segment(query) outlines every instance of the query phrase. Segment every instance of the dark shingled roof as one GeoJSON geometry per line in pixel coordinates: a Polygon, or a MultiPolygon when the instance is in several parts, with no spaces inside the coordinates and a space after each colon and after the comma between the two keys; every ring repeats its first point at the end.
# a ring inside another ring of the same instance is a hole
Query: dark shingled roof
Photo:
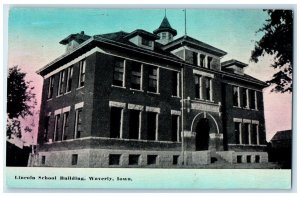
{"type": "MultiPolygon", "coordinates": [[[[122,31],[118,31],[120,32],[113,32],[113,33],[94,35],[95,39],[100,39],[100,40],[104,38],[105,39],[111,40],[117,42],[128,45],[132,47],[137,48],[140,50],[142,49],[142,48],[137,46],[128,40],[128,36],[133,33],[129,33],[122,31]]],[[[154,48],[153,52],[168,56],[174,59],[174,58],[178,60],[179,61],[181,61],[181,59],[169,52],[162,49],[162,47],[163,45],[157,42],[154,42],[154,48]]],[[[152,51],[149,49],[144,49],[143,47],[143,50],[145,50],[152,51]]],[[[147,32],[148,33],[152,35],[154,34],[147,32]]],[[[147,31],[142,30],[145,32],[147,31]]]]}
{"type": "Polygon", "coordinates": [[[183,36],[165,45],[164,48],[166,50],[171,51],[174,49],[178,48],[179,45],[190,45],[195,48],[198,48],[205,51],[210,52],[218,56],[223,56],[227,54],[226,52],[222,50],[205,43],[193,38],[189,36],[183,36]]]}
{"type": "Polygon", "coordinates": [[[159,39],[159,36],[156,35],[141,29],[138,29],[130,33],[123,38],[125,38],[129,39],[137,35],[141,35],[148,38],[152,40],[156,40],[159,39]]]}
{"type": "Polygon", "coordinates": [[[236,65],[240,67],[246,67],[249,65],[247,64],[246,64],[237,60],[233,59],[226,61],[221,63],[221,66],[224,67],[228,67],[232,65],[236,65]]]}
{"type": "Polygon", "coordinates": [[[285,130],[281,131],[276,132],[276,134],[272,137],[271,141],[291,140],[292,138],[292,130],[285,130]]]}
{"type": "Polygon", "coordinates": [[[59,43],[64,45],[68,44],[71,40],[76,40],[79,44],[82,43],[90,38],[91,36],[84,34],[83,30],[81,33],[73,34],[70,35],[59,42],[59,43]]]}
{"type": "Polygon", "coordinates": [[[169,32],[173,34],[173,36],[176,36],[177,35],[177,31],[171,27],[171,26],[166,16],[165,16],[161,23],[161,24],[158,29],[154,30],[153,33],[156,34],[160,33],[161,32],[169,32]]]}

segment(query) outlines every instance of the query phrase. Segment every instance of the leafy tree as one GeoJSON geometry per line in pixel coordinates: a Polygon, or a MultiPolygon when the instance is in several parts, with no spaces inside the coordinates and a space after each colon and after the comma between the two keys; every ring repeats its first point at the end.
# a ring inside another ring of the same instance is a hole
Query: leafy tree
{"type": "Polygon", "coordinates": [[[20,138],[22,137],[21,128],[21,124],[19,120],[15,119],[9,119],[8,117],[7,122],[7,135],[10,139],[11,135],[12,134],[13,134],[17,137],[20,138]]]}
{"type": "Polygon", "coordinates": [[[259,41],[255,43],[255,47],[252,52],[250,60],[254,62],[258,62],[258,58],[267,54],[274,56],[274,62],[271,66],[278,71],[272,76],[274,77],[266,82],[270,85],[275,85],[272,91],[284,93],[285,92],[292,92],[292,83],[293,61],[293,14],[292,10],[263,10],[267,12],[270,18],[266,20],[266,24],[256,32],[263,32],[264,36],[259,41]]]}
{"type": "MultiPolygon", "coordinates": [[[[34,108],[36,104],[35,94],[31,91],[35,88],[30,85],[31,81],[25,81],[26,73],[20,71],[22,70],[17,66],[13,66],[15,67],[9,68],[9,72],[7,82],[7,113],[8,119],[12,120],[7,122],[7,135],[10,135],[15,129],[20,127],[19,124],[18,118],[23,118],[28,115],[33,115],[32,111],[34,108]]],[[[16,129],[19,130],[21,129],[16,129]]]]}

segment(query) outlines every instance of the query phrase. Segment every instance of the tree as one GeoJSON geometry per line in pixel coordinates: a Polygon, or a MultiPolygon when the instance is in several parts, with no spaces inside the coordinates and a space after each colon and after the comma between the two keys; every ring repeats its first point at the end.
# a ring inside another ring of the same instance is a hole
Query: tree
{"type": "Polygon", "coordinates": [[[31,91],[35,88],[30,85],[31,81],[25,81],[26,73],[20,71],[22,70],[17,66],[13,66],[15,67],[9,68],[9,72],[7,82],[7,111],[8,119],[11,119],[11,121],[8,121],[7,128],[7,135],[11,135],[10,134],[13,129],[10,129],[14,127],[15,127],[18,122],[17,118],[23,118],[28,115],[33,115],[32,111],[34,108],[36,104],[35,94],[31,91]]]}
{"type": "Polygon", "coordinates": [[[292,92],[292,83],[293,61],[293,14],[292,10],[263,10],[267,12],[270,18],[266,20],[266,24],[256,32],[263,32],[264,36],[260,40],[255,43],[255,47],[251,55],[251,61],[257,63],[259,57],[268,54],[273,56],[274,62],[271,66],[277,71],[270,80],[266,81],[268,85],[274,85],[272,91],[284,93],[285,92],[292,92]]]}

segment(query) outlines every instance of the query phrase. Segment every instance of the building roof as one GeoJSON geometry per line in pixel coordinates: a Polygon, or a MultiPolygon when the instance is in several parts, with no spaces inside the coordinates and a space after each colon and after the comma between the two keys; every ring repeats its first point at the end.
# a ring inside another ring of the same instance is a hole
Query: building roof
{"type": "Polygon", "coordinates": [[[156,35],[141,29],[138,29],[134,31],[123,37],[129,39],[136,36],[137,35],[142,35],[140,36],[145,37],[151,40],[155,40],[159,39],[159,36],[156,35]]]}
{"type": "Polygon", "coordinates": [[[79,32],[81,33],[71,34],[67,37],[60,41],[59,43],[64,45],[68,44],[71,40],[75,40],[79,43],[81,43],[89,39],[91,36],[84,34],[84,31],[79,32]]]}
{"type": "Polygon", "coordinates": [[[154,35],[156,39],[157,36],[151,33],[144,30],[137,30],[130,33],[127,33],[123,31],[115,32],[112,33],[95,35],[94,38],[97,40],[104,40],[109,42],[112,41],[117,42],[121,44],[126,44],[124,45],[130,46],[138,50],[141,50],[152,51],[158,54],[164,55],[177,60],[179,61],[183,61],[175,55],[168,51],[163,50],[162,47],[163,45],[157,42],[154,42],[154,48],[153,50],[147,49],[142,48],[137,46],[133,43],[128,40],[132,37],[130,36],[138,33],[142,33],[143,35],[147,35],[149,36],[154,35]]]}
{"type": "Polygon", "coordinates": [[[161,32],[169,32],[174,36],[178,35],[177,34],[177,31],[171,27],[171,26],[166,16],[165,16],[162,21],[158,29],[157,29],[152,32],[155,34],[157,34],[161,32]]]}
{"type": "Polygon", "coordinates": [[[191,46],[191,47],[205,51],[216,55],[220,57],[221,57],[227,54],[227,52],[200,41],[194,38],[185,35],[167,44],[162,48],[169,51],[175,50],[174,49],[178,48],[183,45],[191,46]]]}
{"type": "Polygon", "coordinates": [[[271,141],[279,141],[292,140],[292,130],[285,130],[281,131],[276,132],[276,134],[272,137],[271,141]]]}
{"type": "Polygon", "coordinates": [[[228,67],[232,65],[237,65],[239,67],[246,67],[249,65],[247,64],[246,64],[237,60],[233,59],[226,61],[221,63],[221,66],[224,68],[228,67]]]}
{"type": "MultiPolygon", "coordinates": [[[[155,41],[153,50],[148,49],[137,46],[133,43],[128,40],[133,35],[141,34],[150,36],[155,35],[151,33],[144,30],[139,29],[129,33],[122,31],[96,35],[92,36],[81,34],[72,34],[60,42],[66,43],[66,41],[75,37],[79,38],[86,41],[81,43],[78,47],[73,50],[67,52],[54,60],[37,71],[37,73],[43,76],[50,71],[58,67],[60,63],[66,62],[71,59],[80,54],[84,51],[89,50],[99,44],[106,44],[109,46],[120,47],[133,52],[138,53],[142,53],[148,55],[159,57],[166,60],[175,62],[179,64],[189,64],[170,52],[175,48],[181,47],[181,43],[194,46],[218,55],[222,56],[226,54],[226,52],[202,42],[188,36],[184,36],[173,41],[167,45],[163,45],[155,41]]],[[[225,76],[242,80],[259,85],[266,87],[266,83],[259,80],[246,74],[242,76],[233,73],[221,71],[225,76]]],[[[216,71],[210,70],[211,73],[216,71]]]]}
{"type": "Polygon", "coordinates": [[[88,50],[98,45],[96,44],[99,43],[104,43],[108,44],[112,46],[125,48],[128,50],[133,50],[137,52],[143,53],[148,55],[157,56],[161,57],[161,58],[170,60],[174,62],[174,61],[178,63],[181,62],[183,63],[183,60],[168,51],[163,50],[162,47],[163,45],[157,42],[154,42],[154,46],[153,50],[148,49],[136,46],[134,43],[130,42],[128,38],[124,38],[130,34],[126,32],[122,31],[118,31],[120,32],[115,32],[111,33],[95,35],[89,38],[89,39],[82,43],[77,47],[72,50],[67,52],[49,63],[37,71],[37,73],[43,76],[51,70],[56,68],[58,63],[67,61],[67,59],[71,58],[71,59],[83,52],[83,51],[88,50]]]}

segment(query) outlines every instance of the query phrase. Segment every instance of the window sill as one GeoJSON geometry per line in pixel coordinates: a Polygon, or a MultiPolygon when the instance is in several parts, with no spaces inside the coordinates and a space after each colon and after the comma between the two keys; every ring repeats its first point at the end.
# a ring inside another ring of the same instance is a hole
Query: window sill
{"type": "Polygon", "coordinates": [[[144,90],[140,89],[138,89],[130,88],[131,91],[144,92],[144,90]]]}
{"type": "Polygon", "coordinates": [[[76,90],[79,90],[85,87],[83,86],[76,88],[76,90]]]}
{"type": "Polygon", "coordinates": [[[135,139],[119,138],[102,137],[94,137],[90,136],[88,137],[74,138],[66,139],[68,140],[59,141],[47,142],[44,144],[52,144],[65,142],[69,142],[82,140],[93,139],[112,140],[123,141],[140,142],[148,142],[161,143],[176,144],[181,143],[181,141],[177,142],[173,141],[154,140],[139,139],[135,139]]]}
{"type": "Polygon", "coordinates": [[[147,93],[156,95],[160,95],[160,93],[156,92],[147,91],[147,93]]]}
{"type": "Polygon", "coordinates": [[[54,98],[49,98],[48,97],[47,102],[52,100],[54,98]]]}
{"type": "Polygon", "coordinates": [[[111,87],[118,88],[126,89],[126,87],[124,86],[111,85],[111,87]]]}
{"type": "Polygon", "coordinates": [[[198,101],[210,103],[214,103],[214,101],[212,100],[208,100],[197,98],[194,99],[197,101],[198,101]]]}
{"type": "MultiPolygon", "coordinates": [[[[58,98],[68,94],[72,92],[70,91],[68,92],[67,92],[63,94],[57,95],[56,98],[58,98]]],[[[53,98],[46,100],[48,101],[53,100],[51,99],[53,98]]]]}
{"type": "Polygon", "coordinates": [[[234,107],[239,108],[246,110],[259,111],[258,109],[254,109],[247,107],[238,107],[234,106],[234,107]]]}
{"type": "Polygon", "coordinates": [[[258,147],[263,147],[268,145],[258,144],[227,144],[230,146],[245,146],[258,147]]]}
{"type": "Polygon", "coordinates": [[[176,98],[181,99],[181,98],[182,97],[178,96],[171,95],[172,98],[176,98]]]}
{"type": "Polygon", "coordinates": [[[67,92],[63,95],[66,95],[72,92],[70,91],[67,92]]]}

